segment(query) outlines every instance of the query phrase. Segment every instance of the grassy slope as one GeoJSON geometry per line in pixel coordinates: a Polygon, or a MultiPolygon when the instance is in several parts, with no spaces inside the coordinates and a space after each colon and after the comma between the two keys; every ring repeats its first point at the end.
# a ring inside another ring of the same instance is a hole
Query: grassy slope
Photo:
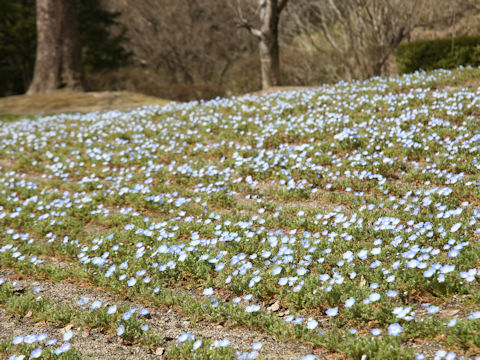
{"type": "MultiPolygon", "coordinates": [[[[378,79],[362,84],[325,87],[313,92],[289,91],[260,98],[252,96],[218,103],[186,104],[164,110],[107,117],[58,116],[40,121],[37,130],[24,123],[5,125],[0,156],[3,167],[0,179],[1,201],[5,215],[0,219],[1,245],[15,244],[0,253],[0,265],[30,279],[66,280],[148,304],[158,311],[164,306],[190,317],[192,323],[241,328],[250,334],[255,330],[286,343],[296,341],[316,353],[335,357],[407,359],[420,350],[430,355],[443,348],[470,355],[480,355],[479,325],[465,318],[480,306],[480,290],[477,282],[461,282],[458,272],[480,267],[472,212],[480,202],[479,190],[473,184],[479,180],[473,136],[478,118],[477,108],[471,105],[480,77],[479,69],[413,76],[400,82],[378,79]],[[423,270],[393,265],[405,250],[391,245],[398,233],[384,229],[373,229],[376,221],[396,218],[406,227],[410,219],[417,224],[433,223],[434,238],[421,232],[423,225],[412,230],[420,235],[408,242],[442,249],[438,255],[421,261],[456,264],[456,271],[447,273],[445,283],[423,276],[423,270]],[[197,245],[182,262],[176,253],[152,253],[163,243],[172,248],[190,243],[196,232],[202,240],[235,233],[240,240],[197,245]],[[282,245],[293,249],[294,263],[284,262],[281,275],[276,276],[261,254],[272,250],[271,258],[286,259],[276,253],[282,245]],[[284,322],[287,311],[305,319],[314,318],[319,324],[315,331],[307,330],[306,321],[296,327],[284,322]],[[445,243],[451,238],[472,241],[456,258],[450,257],[445,243]],[[296,237],[296,241],[272,246],[264,241],[269,230],[296,237]],[[416,321],[399,320],[392,313],[394,307],[412,306],[418,314],[416,321]],[[337,265],[349,249],[357,254],[365,249],[371,252],[365,262],[356,259],[349,265],[337,265]],[[328,291],[318,275],[341,273],[345,280],[328,291]],[[246,302],[235,305],[232,298],[253,294],[253,303],[262,310],[252,313],[245,311],[246,302]],[[294,277],[306,280],[300,291],[278,284],[279,277],[294,277]],[[383,178],[360,178],[335,175],[335,171],[368,171],[383,178]],[[250,273],[235,275],[229,284],[226,277],[247,261],[254,265],[250,273]],[[338,234],[331,242],[323,234],[313,247],[314,237],[301,234],[307,230],[312,233],[327,231],[338,234]],[[386,335],[388,326],[398,320],[404,330],[398,338],[386,335]],[[113,262],[118,266],[128,259],[128,267],[107,278],[103,275],[113,262]],[[291,189],[279,182],[291,178],[297,184],[310,183],[319,191],[314,192],[307,186],[291,189]],[[268,152],[283,160],[265,171],[262,167],[268,152]],[[444,218],[440,206],[449,210],[464,209],[461,217],[444,218]],[[152,262],[177,262],[175,269],[156,270],[152,262]],[[107,263],[102,268],[87,262],[108,252],[107,263]],[[335,138],[336,134],[354,127],[358,132],[345,139],[335,138]],[[433,187],[454,189],[451,196],[429,192],[433,187]],[[440,306],[439,314],[430,316],[425,309],[428,303],[440,306]],[[240,252],[250,257],[234,265],[229,261],[240,252]],[[457,183],[449,183],[445,174],[466,176],[457,183]],[[383,297],[365,305],[362,300],[377,292],[383,297]],[[35,266],[28,262],[33,254],[47,262],[35,266]],[[442,325],[454,316],[460,319],[454,328],[442,325]],[[345,300],[353,296],[357,302],[351,309],[344,306],[345,300]],[[401,290],[396,298],[386,298],[386,290],[401,290]],[[364,227],[357,228],[353,213],[364,219],[364,227]],[[372,340],[371,329],[380,328],[384,334],[372,340]],[[143,283],[138,272],[145,270],[151,282],[143,283]],[[326,316],[326,310],[338,307],[337,317],[326,316]],[[211,286],[216,299],[201,294],[211,286]],[[459,232],[449,231],[459,220],[463,226],[459,232]],[[419,147],[402,146],[405,139],[414,141],[419,147]],[[301,116],[314,114],[308,127],[301,116]],[[343,233],[352,234],[354,241],[337,236],[343,233]],[[151,295],[154,285],[163,288],[157,295],[151,295]],[[213,262],[199,259],[203,252],[209,255],[213,262]],[[215,269],[219,261],[226,263],[224,271],[215,269]],[[321,127],[315,121],[336,119],[321,127]],[[374,259],[381,261],[381,267],[369,267],[374,259]],[[137,278],[136,285],[126,286],[127,279],[137,278]],[[29,233],[21,241],[13,233],[29,233]],[[357,336],[350,336],[348,328],[357,328],[357,336]],[[311,170],[311,164],[324,166],[322,170],[311,170]],[[260,273],[262,281],[248,285],[260,273]],[[331,214],[317,221],[316,213],[331,214]],[[306,260],[309,253],[316,259],[312,264],[306,260]],[[392,208],[402,198],[401,210],[392,208]],[[143,246],[147,256],[136,256],[143,246]],[[297,270],[304,267],[309,271],[300,275],[297,270]],[[393,283],[384,279],[394,273],[393,283]],[[147,183],[150,192],[141,193],[147,183]],[[147,199],[153,193],[159,200],[147,199]],[[205,171],[198,178],[194,171],[205,171]],[[388,156],[389,166],[381,161],[388,156]],[[126,279],[116,280],[121,272],[126,279]],[[431,205],[423,200],[433,197],[431,205]],[[67,234],[71,241],[61,242],[67,234]],[[446,123],[431,125],[433,120],[446,123]],[[421,115],[427,107],[429,116],[421,115]],[[376,291],[368,284],[378,284],[376,291]]],[[[21,296],[7,289],[0,303],[8,312],[28,314],[21,296]]],[[[192,358],[191,344],[170,349],[171,358],[192,358]]],[[[43,319],[48,312],[60,312],[51,306],[31,315],[33,319],[43,319]]],[[[138,328],[132,341],[140,345],[144,337],[138,328]]],[[[101,322],[90,320],[85,326],[101,328],[101,322]]],[[[117,325],[107,316],[109,330],[117,325]]],[[[76,325],[84,318],[75,314],[76,325]]]]}
{"type": "Polygon", "coordinates": [[[0,120],[13,120],[19,117],[27,115],[35,115],[50,114],[64,112],[79,112],[132,109],[144,105],[164,105],[171,102],[170,101],[146,95],[124,91],[120,92],[75,92],[61,90],[48,93],[32,95],[19,95],[2,98],[0,98],[0,120]]]}

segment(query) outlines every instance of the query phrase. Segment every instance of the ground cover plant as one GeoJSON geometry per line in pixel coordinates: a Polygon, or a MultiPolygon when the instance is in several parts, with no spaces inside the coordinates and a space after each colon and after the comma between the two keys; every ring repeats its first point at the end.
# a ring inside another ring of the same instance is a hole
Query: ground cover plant
{"type": "Polygon", "coordinates": [[[0,353],[11,358],[103,358],[127,347],[131,358],[214,359],[236,358],[445,359],[480,357],[480,146],[479,121],[480,90],[474,84],[480,77],[479,68],[461,68],[325,86],[318,88],[162,106],[148,106],[127,112],[117,111],[63,114],[4,122],[0,127],[0,353]],[[119,345],[105,356],[109,344],[119,345]],[[13,338],[7,329],[18,329],[13,338]]]}

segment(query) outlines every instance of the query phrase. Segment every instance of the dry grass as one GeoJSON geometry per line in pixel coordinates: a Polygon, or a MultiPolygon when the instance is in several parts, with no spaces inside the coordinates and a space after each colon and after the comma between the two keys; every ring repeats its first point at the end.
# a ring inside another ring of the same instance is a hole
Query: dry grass
{"type": "Polygon", "coordinates": [[[322,85],[318,85],[316,86],[277,86],[271,87],[267,89],[260,90],[249,93],[250,94],[254,95],[261,96],[269,94],[276,92],[290,91],[305,90],[309,90],[317,88],[321,86],[322,85]]]}
{"type": "Polygon", "coordinates": [[[109,92],[75,92],[62,90],[52,92],[33,95],[19,95],[2,98],[0,98],[0,114],[4,120],[13,119],[18,116],[59,113],[64,112],[86,112],[90,111],[121,110],[125,110],[138,107],[145,105],[165,105],[171,101],[151,96],[130,92],[123,91],[109,92]]]}

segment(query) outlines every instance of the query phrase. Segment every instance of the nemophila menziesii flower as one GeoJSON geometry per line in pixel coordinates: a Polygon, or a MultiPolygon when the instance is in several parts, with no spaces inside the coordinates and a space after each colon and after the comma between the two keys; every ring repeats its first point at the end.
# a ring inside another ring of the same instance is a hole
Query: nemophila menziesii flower
{"type": "Polygon", "coordinates": [[[24,340],[24,336],[17,336],[12,340],[12,344],[16,345],[21,344],[24,340]]]}
{"type": "Polygon", "coordinates": [[[195,351],[199,349],[202,345],[203,343],[201,339],[196,340],[193,344],[192,349],[194,351],[195,351]]]}
{"type": "Polygon", "coordinates": [[[25,336],[23,340],[23,342],[27,344],[31,344],[37,341],[38,339],[37,340],[37,335],[35,334],[31,334],[26,336],[25,336]]]}
{"type": "Polygon", "coordinates": [[[397,323],[394,323],[388,326],[388,334],[392,336],[398,336],[403,330],[401,325],[397,323]]]}
{"type": "Polygon", "coordinates": [[[52,339],[48,340],[45,344],[47,346],[52,346],[56,344],[57,343],[57,339],[52,339]]]}
{"type": "Polygon", "coordinates": [[[90,300],[90,298],[88,297],[85,297],[81,298],[81,299],[77,301],[77,305],[82,306],[87,304],[90,300]]]}
{"type": "Polygon", "coordinates": [[[248,306],[245,308],[245,312],[249,313],[258,312],[260,310],[260,306],[255,304],[253,305],[248,306]]]}
{"type": "Polygon", "coordinates": [[[99,300],[95,300],[94,303],[93,301],[90,307],[95,310],[101,308],[102,304],[103,303],[99,300]]]}
{"type": "Polygon", "coordinates": [[[439,312],[440,308],[437,306],[432,306],[434,305],[427,307],[427,312],[430,314],[435,314],[439,312]]]}
{"type": "Polygon", "coordinates": [[[63,344],[53,352],[57,355],[61,355],[60,354],[68,352],[71,348],[71,344],[68,342],[63,344]]]}
{"type": "Polygon", "coordinates": [[[252,349],[255,350],[259,351],[263,346],[264,345],[260,342],[254,342],[256,343],[252,343],[252,349]]]}
{"type": "Polygon", "coordinates": [[[318,325],[318,322],[317,321],[313,319],[309,319],[307,322],[307,329],[311,330],[315,329],[318,325]]]}
{"type": "Polygon", "coordinates": [[[125,326],[122,324],[119,326],[118,326],[116,330],[117,336],[122,336],[124,334],[125,330],[125,326]]]}
{"type": "Polygon", "coordinates": [[[64,333],[63,337],[63,341],[68,341],[72,338],[74,334],[72,330],[68,330],[68,331],[64,333]]]}
{"type": "Polygon", "coordinates": [[[183,333],[178,337],[177,341],[180,343],[187,342],[191,342],[195,340],[195,335],[191,333],[183,333]]]}
{"type": "Polygon", "coordinates": [[[29,359],[35,359],[39,358],[42,354],[43,350],[39,348],[35,348],[37,349],[32,350],[30,354],[29,359]]]}
{"type": "Polygon", "coordinates": [[[356,302],[354,298],[352,297],[351,297],[345,301],[345,307],[348,308],[352,307],[355,303],[356,302]]]}
{"type": "Polygon", "coordinates": [[[469,320],[473,320],[480,319],[480,311],[476,311],[474,312],[468,316],[468,318],[469,320]]]}
{"type": "Polygon", "coordinates": [[[207,296],[211,296],[215,293],[214,292],[212,288],[208,288],[203,290],[203,295],[207,296]]]}
{"type": "Polygon", "coordinates": [[[331,308],[326,311],[326,315],[332,317],[333,317],[337,316],[338,312],[338,307],[333,307],[335,308],[331,308]]]}

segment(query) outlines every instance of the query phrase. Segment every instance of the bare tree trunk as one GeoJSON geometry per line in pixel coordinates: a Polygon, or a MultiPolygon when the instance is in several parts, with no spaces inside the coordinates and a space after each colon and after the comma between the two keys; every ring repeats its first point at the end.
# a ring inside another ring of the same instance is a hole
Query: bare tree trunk
{"type": "Polygon", "coordinates": [[[62,43],[61,52],[61,79],[63,87],[73,90],[83,90],[83,80],[84,80],[81,61],[81,49],[80,36],[78,24],[78,20],[77,1],[73,0],[62,0],[62,6],[61,27],[62,31],[61,38],[62,43]]]}
{"type": "Polygon", "coordinates": [[[59,66],[61,59],[59,42],[61,27],[59,19],[60,0],[37,0],[36,4],[37,20],[37,45],[36,56],[33,79],[27,93],[31,94],[39,92],[45,92],[57,89],[60,85],[60,70],[59,66]]]}
{"type": "Polygon", "coordinates": [[[246,28],[250,33],[258,38],[259,42],[259,52],[261,64],[262,84],[262,89],[266,89],[270,87],[281,84],[280,73],[279,46],[278,39],[278,26],[281,13],[289,0],[258,0],[259,10],[259,17],[261,25],[258,29],[253,27],[244,17],[238,1],[237,6],[238,16],[240,20],[240,25],[246,28]]]}
{"type": "Polygon", "coordinates": [[[259,51],[261,63],[262,83],[262,88],[266,89],[272,86],[276,86],[280,84],[280,69],[278,35],[279,12],[278,7],[277,0],[261,0],[260,10],[261,28],[261,34],[259,44],[259,51]]]}
{"type": "Polygon", "coordinates": [[[62,87],[74,90],[83,90],[83,76],[81,64],[81,49],[76,4],[76,0],[37,0],[36,4],[37,16],[37,48],[33,79],[28,90],[27,94],[31,94],[51,91],[62,87]]]}

